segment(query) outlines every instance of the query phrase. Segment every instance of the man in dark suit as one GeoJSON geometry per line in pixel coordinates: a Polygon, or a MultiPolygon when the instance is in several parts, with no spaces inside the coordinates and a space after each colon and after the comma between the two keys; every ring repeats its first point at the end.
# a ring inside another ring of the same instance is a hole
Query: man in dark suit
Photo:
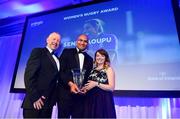
{"type": "Polygon", "coordinates": [[[47,44],[45,48],[36,48],[32,50],[30,57],[28,60],[25,71],[24,79],[26,91],[26,94],[22,105],[23,111],[23,117],[26,118],[51,118],[53,106],[55,104],[56,100],[56,90],[58,78],[60,77],[59,74],[60,64],[58,59],[53,53],[59,46],[61,37],[59,33],[54,32],[50,34],[46,40],[47,44]]]}
{"type": "Polygon", "coordinates": [[[82,94],[80,90],[77,86],[73,81],[72,70],[75,69],[86,70],[84,77],[84,81],[83,84],[85,84],[89,75],[90,72],[93,66],[93,60],[85,51],[87,47],[88,43],[88,39],[87,35],[83,34],[79,35],[76,41],[76,48],[66,49],[64,49],[61,55],[60,60],[61,69],[60,70],[60,78],[61,76],[58,86],[58,98],[59,96],[58,103],[58,118],[70,118],[71,115],[71,118],[81,118],[83,117],[84,99],[84,94],[82,94]]]}

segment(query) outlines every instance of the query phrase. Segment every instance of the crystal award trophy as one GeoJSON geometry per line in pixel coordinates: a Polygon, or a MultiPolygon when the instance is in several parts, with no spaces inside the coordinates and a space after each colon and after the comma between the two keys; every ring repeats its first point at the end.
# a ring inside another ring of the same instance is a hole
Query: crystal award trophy
{"type": "Polygon", "coordinates": [[[80,90],[82,88],[84,80],[84,77],[86,70],[74,69],[71,70],[71,71],[73,75],[73,80],[74,82],[78,87],[80,90]]]}

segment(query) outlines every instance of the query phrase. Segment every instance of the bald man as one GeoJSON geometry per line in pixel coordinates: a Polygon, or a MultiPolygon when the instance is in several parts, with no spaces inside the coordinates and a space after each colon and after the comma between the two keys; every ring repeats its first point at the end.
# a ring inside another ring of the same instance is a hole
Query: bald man
{"type": "Polygon", "coordinates": [[[46,41],[47,44],[45,48],[34,48],[32,51],[27,63],[24,76],[25,87],[26,89],[26,94],[22,105],[23,111],[23,117],[26,118],[51,118],[52,112],[53,107],[56,101],[56,93],[57,81],[60,76],[59,75],[59,68],[60,66],[58,58],[54,55],[54,52],[59,46],[61,38],[60,34],[56,32],[51,32],[46,41]]]}
{"type": "Polygon", "coordinates": [[[61,66],[60,74],[61,79],[58,84],[58,102],[57,100],[58,106],[58,118],[81,118],[83,117],[84,103],[85,97],[84,95],[80,93],[80,89],[77,86],[73,80],[72,72],[70,72],[74,69],[75,69],[85,70],[84,79],[83,85],[84,84],[85,84],[88,78],[90,72],[93,66],[93,59],[86,53],[86,49],[88,45],[88,36],[84,34],[81,34],[77,37],[76,42],[76,47],[74,48],[64,49],[62,53],[60,58],[61,66]]]}

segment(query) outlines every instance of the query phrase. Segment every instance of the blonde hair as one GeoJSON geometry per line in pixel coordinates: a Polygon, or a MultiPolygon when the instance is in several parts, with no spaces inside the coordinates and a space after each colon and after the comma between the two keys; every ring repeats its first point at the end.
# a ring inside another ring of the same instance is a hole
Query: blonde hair
{"type": "Polygon", "coordinates": [[[53,32],[49,34],[48,39],[54,36],[57,37],[61,38],[61,35],[57,32],[53,32]]]}

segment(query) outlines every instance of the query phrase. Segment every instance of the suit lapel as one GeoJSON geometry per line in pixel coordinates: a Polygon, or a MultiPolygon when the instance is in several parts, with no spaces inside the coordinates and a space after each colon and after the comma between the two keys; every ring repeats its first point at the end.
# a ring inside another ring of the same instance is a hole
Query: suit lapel
{"type": "Polygon", "coordinates": [[[47,48],[45,48],[46,52],[46,54],[52,63],[53,67],[57,70],[58,70],[56,63],[54,59],[50,53],[47,48]]]}
{"type": "Polygon", "coordinates": [[[88,64],[87,59],[88,61],[87,57],[88,58],[86,53],[84,53],[84,58],[83,69],[86,69],[88,65],[87,62],[88,64]]]}

